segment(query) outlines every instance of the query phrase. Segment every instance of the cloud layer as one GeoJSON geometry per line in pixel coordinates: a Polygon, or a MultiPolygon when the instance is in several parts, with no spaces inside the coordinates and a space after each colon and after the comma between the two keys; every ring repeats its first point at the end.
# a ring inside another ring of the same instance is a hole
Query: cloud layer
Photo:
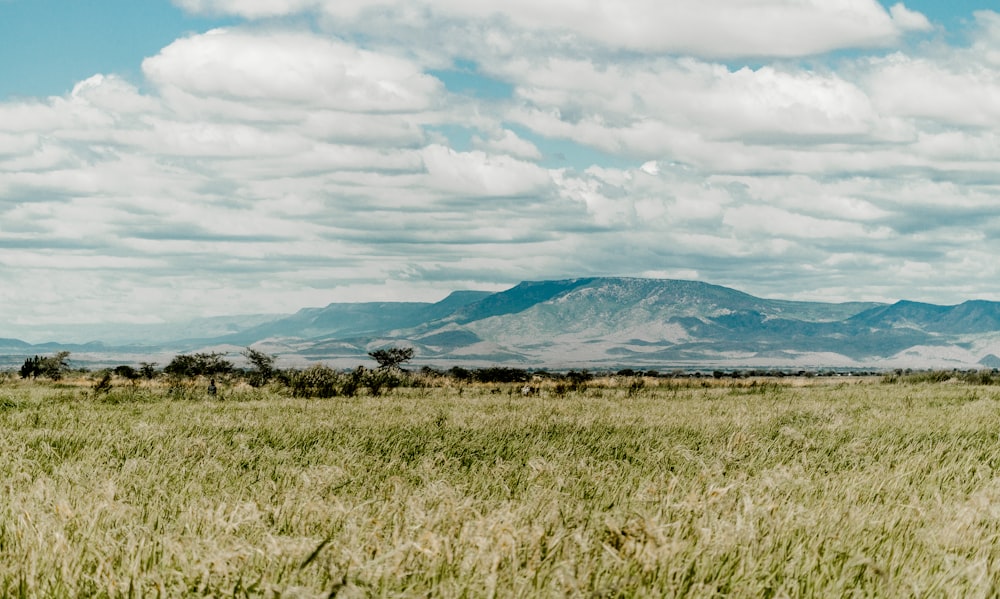
{"type": "Polygon", "coordinates": [[[572,0],[552,0],[545,2],[510,0],[501,5],[459,0],[414,1],[410,0],[297,0],[265,0],[250,2],[239,0],[181,0],[177,3],[193,12],[238,15],[253,19],[309,12],[358,28],[365,22],[395,21],[398,27],[406,24],[424,26],[455,21],[466,27],[496,29],[498,36],[546,38],[556,45],[594,44],[613,51],[625,50],[651,54],[674,53],[706,57],[797,56],[822,53],[844,48],[889,46],[909,31],[925,31],[932,28],[926,17],[897,3],[888,12],[873,0],[805,0],[797,3],[778,0],[702,0],[698,3],[666,2],[659,0],[599,0],[583,3],[572,0]]]}
{"type": "Polygon", "coordinates": [[[152,322],[223,313],[280,312],[337,301],[376,299],[435,299],[456,288],[501,289],[520,280],[602,274],[699,278],[766,296],[829,300],[910,298],[954,304],[970,297],[1000,299],[997,271],[1000,138],[1000,14],[978,11],[962,45],[946,44],[923,15],[898,4],[886,9],[873,1],[707,0],[694,11],[672,2],[508,2],[502,12],[479,3],[176,0],[185,10],[244,16],[245,25],[190,34],[142,61],[143,81],[129,81],[113,73],[95,74],[65,96],[0,103],[0,304],[11,327],[67,322],[152,322]],[[476,93],[492,83],[499,93],[476,93]]]}

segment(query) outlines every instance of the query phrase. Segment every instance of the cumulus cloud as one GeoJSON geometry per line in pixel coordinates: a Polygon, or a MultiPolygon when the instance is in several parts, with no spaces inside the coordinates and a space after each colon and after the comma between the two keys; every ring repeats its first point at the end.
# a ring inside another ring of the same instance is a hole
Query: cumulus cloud
{"type": "Polygon", "coordinates": [[[928,19],[923,14],[909,9],[902,3],[898,3],[890,6],[890,14],[894,22],[901,30],[922,31],[930,30],[932,26],[928,19]]]}
{"type": "Polygon", "coordinates": [[[251,32],[219,29],[177,41],[164,48],[158,55],[143,61],[143,71],[152,82],[164,89],[164,94],[177,93],[247,102],[259,102],[267,106],[294,104],[297,108],[318,107],[349,112],[411,112],[427,109],[440,89],[440,82],[424,73],[414,64],[405,60],[362,50],[342,42],[301,32],[251,32]]]}

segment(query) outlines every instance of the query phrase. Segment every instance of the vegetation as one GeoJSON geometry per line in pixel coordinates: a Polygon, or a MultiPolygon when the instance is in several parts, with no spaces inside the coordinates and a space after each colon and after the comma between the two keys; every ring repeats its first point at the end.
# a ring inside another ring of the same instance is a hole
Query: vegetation
{"type": "Polygon", "coordinates": [[[113,369],[113,374],[121,377],[127,380],[132,381],[136,380],[142,376],[140,372],[131,366],[127,365],[119,365],[113,369]]]}
{"type": "Polygon", "coordinates": [[[312,399],[277,380],[258,388],[229,373],[221,378],[219,396],[210,399],[201,381],[128,379],[109,371],[52,383],[4,376],[0,392],[0,596],[606,596],[796,596],[995,596],[1000,590],[1000,476],[1000,389],[951,377],[947,382],[821,378],[741,379],[590,376],[574,390],[566,377],[540,377],[538,394],[522,398],[519,383],[483,383],[430,373],[409,376],[376,397],[363,383],[365,368],[346,373],[316,370],[316,378],[331,380],[334,399],[312,399]],[[355,378],[358,386],[348,395],[342,385],[355,378]]]}
{"type": "Polygon", "coordinates": [[[44,377],[48,378],[54,381],[61,379],[69,370],[69,362],[68,358],[71,352],[65,351],[61,351],[52,356],[45,357],[35,356],[26,359],[19,371],[21,379],[44,377]]]}
{"type": "Polygon", "coordinates": [[[306,397],[329,398],[337,396],[351,397],[355,395],[361,384],[365,370],[361,367],[348,374],[340,373],[327,366],[320,364],[316,364],[302,371],[297,371],[286,374],[287,383],[294,397],[306,397]]]}
{"type": "Polygon", "coordinates": [[[177,355],[164,369],[165,374],[181,377],[216,376],[231,373],[234,369],[233,364],[225,359],[225,354],[217,352],[197,353],[190,355],[177,355]]]}
{"type": "Polygon", "coordinates": [[[369,352],[369,356],[379,364],[379,369],[386,370],[397,369],[401,368],[402,364],[411,360],[414,355],[414,349],[411,347],[389,347],[369,352]]]}
{"type": "Polygon", "coordinates": [[[249,372],[248,381],[251,386],[260,387],[268,383],[276,375],[275,362],[275,356],[266,354],[258,350],[248,347],[242,354],[247,360],[251,366],[251,371],[249,372]]]}

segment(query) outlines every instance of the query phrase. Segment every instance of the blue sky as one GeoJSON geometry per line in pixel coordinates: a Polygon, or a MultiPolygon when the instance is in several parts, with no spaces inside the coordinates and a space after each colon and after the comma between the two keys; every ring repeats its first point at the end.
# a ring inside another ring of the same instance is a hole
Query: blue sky
{"type": "Polygon", "coordinates": [[[153,55],[178,37],[236,23],[239,19],[202,17],[186,13],[166,0],[101,0],[97,2],[82,2],[78,0],[0,0],[0,35],[3,59],[0,65],[0,97],[18,96],[23,97],[58,95],[68,93],[76,83],[96,73],[117,73],[134,81],[141,81],[140,65],[143,58],[153,55]]]}
{"type": "MultiPolygon", "coordinates": [[[[911,0],[905,4],[909,8],[924,14],[933,22],[939,24],[949,31],[954,31],[963,25],[971,22],[972,13],[979,10],[996,10],[995,3],[983,0],[911,0]]],[[[882,1],[883,6],[889,8],[896,2],[882,1]]]]}
{"type": "Polygon", "coordinates": [[[67,322],[159,322],[226,313],[286,312],[336,301],[436,299],[457,288],[501,290],[521,280],[601,275],[695,278],[764,296],[798,299],[960,302],[972,298],[1000,299],[1000,278],[992,259],[1000,250],[1000,105],[1000,16],[989,2],[837,0],[705,0],[698,3],[628,0],[474,3],[455,0],[132,0],[0,0],[0,296],[0,336],[40,336],[67,322]]]}

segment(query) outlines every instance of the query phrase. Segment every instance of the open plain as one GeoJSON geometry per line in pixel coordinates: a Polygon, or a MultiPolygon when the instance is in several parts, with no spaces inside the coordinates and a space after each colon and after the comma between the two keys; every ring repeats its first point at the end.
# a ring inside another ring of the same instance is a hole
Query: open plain
{"type": "Polygon", "coordinates": [[[1000,590],[1000,387],[957,381],[932,382],[882,378],[697,380],[608,378],[571,390],[546,387],[525,398],[517,385],[458,384],[444,379],[392,390],[379,397],[292,398],[278,390],[224,385],[213,399],[193,387],[181,395],[158,383],[120,384],[100,394],[87,379],[57,383],[4,380],[0,393],[0,596],[134,596],[629,597],[992,596],[1000,590]]]}

